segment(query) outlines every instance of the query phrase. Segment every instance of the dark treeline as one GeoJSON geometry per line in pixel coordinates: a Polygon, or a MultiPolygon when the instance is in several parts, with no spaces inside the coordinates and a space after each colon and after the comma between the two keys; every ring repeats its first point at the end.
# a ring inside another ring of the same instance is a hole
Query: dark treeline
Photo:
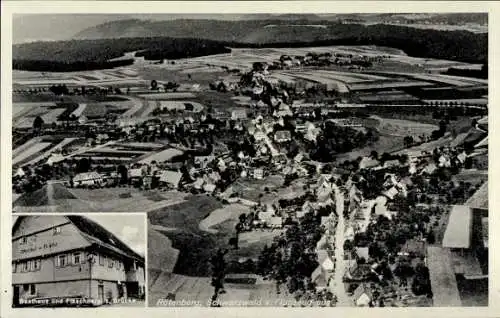
{"type": "MultiPolygon", "coordinates": [[[[483,63],[487,60],[488,34],[477,34],[464,30],[451,31],[413,28],[407,26],[380,24],[367,25],[352,23],[342,23],[319,19],[314,19],[314,24],[324,25],[325,28],[310,27],[311,21],[305,20],[298,16],[297,19],[286,20],[272,19],[236,21],[207,20],[199,19],[185,19],[166,21],[145,21],[137,20],[115,21],[93,27],[81,32],[77,37],[84,38],[115,38],[124,37],[132,33],[138,36],[145,36],[183,38],[197,38],[223,42],[231,42],[235,45],[255,47],[265,47],[339,45],[374,45],[387,46],[403,50],[410,56],[429,58],[441,58],[478,63],[483,63]]],[[[457,15],[458,20],[466,19],[457,15]]],[[[482,15],[486,20],[488,15],[482,15]]]]}
{"type": "Polygon", "coordinates": [[[299,32],[292,28],[263,28],[247,31],[254,36],[225,41],[190,38],[154,37],[144,38],[126,38],[25,43],[13,46],[13,69],[40,71],[72,71],[115,67],[130,64],[131,60],[108,61],[112,59],[122,57],[127,52],[141,51],[136,54],[147,59],[174,59],[224,53],[230,53],[229,47],[248,48],[329,46],[334,45],[375,45],[395,48],[402,50],[407,54],[415,57],[447,59],[473,63],[487,63],[487,34],[475,34],[463,31],[448,31],[426,30],[398,26],[380,25],[365,26],[356,24],[348,25],[337,24],[331,25],[316,36],[310,36],[308,27],[299,32]]]}
{"type": "Polygon", "coordinates": [[[81,40],[27,43],[13,46],[13,69],[36,71],[68,72],[86,70],[105,69],[133,64],[133,59],[124,59],[109,61],[113,59],[123,57],[126,52],[140,51],[136,56],[143,56],[147,59],[175,59],[208,55],[212,54],[229,53],[230,49],[226,47],[226,43],[207,40],[170,38],[122,38],[116,39],[81,40]]]}
{"type": "Polygon", "coordinates": [[[127,60],[109,61],[101,61],[97,62],[93,61],[80,61],[68,62],[45,60],[13,60],[13,69],[32,71],[49,72],[73,72],[77,71],[90,70],[111,69],[117,67],[129,65],[133,64],[134,60],[132,59],[125,59],[127,60]]]}
{"type": "Polygon", "coordinates": [[[135,56],[139,57],[143,57],[147,60],[176,59],[195,57],[225,53],[230,53],[231,49],[227,47],[228,43],[227,43],[196,39],[160,39],[151,41],[149,49],[144,50],[136,53],[135,56]]]}

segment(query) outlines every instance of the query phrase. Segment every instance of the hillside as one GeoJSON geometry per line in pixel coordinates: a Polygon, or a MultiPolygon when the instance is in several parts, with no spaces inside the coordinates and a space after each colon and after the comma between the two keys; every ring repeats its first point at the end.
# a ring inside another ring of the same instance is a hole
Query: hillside
{"type": "Polygon", "coordinates": [[[131,64],[133,59],[109,62],[113,58],[122,57],[124,53],[142,50],[141,56],[151,60],[196,57],[230,52],[229,47],[239,48],[328,46],[337,45],[374,45],[394,48],[404,51],[407,55],[415,57],[444,59],[465,62],[487,64],[488,34],[476,34],[465,31],[445,31],[420,29],[402,26],[379,24],[370,25],[354,24],[346,24],[323,21],[267,20],[236,21],[206,20],[146,21],[137,19],[130,19],[105,23],[79,34],[79,37],[96,37],[97,39],[46,42],[36,42],[13,45],[13,69],[39,71],[72,71],[111,68],[131,64]]]}
{"type": "Polygon", "coordinates": [[[171,38],[122,38],[118,39],[76,40],[69,41],[39,42],[26,43],[13,46],[13,69],[36,71],[56,71],[61,72],[87,70],[102,69],[127,65],[133,63],[133,59],[127,59],[115,61],[109,60],[121,57],[127,52],[143,50],[139,55],[143,56],[147,59],[160,59],[164,58],[173,59],[203,56],[230,52],[223,43],[208,40],[171,38]]]}
{"type": "Polygon", "coordinates": [[[179,38],[197,38],[227,42],[235,42],[234,46],[286,46],[292,43],[300,43],[304,46],[311,45],[364,45],[369,44],[394,47],[403,50],[410,56],[449,59],[467,62],[482,63],[487,59],[487,34],[476,34],[465,31],[451,31],[427,30],[395,25],[375,24],[371,25],[355,24],[343,24],[327,20],[309,19],[294,20],[281,18],[237,21],[203,20],[140,21],[136,19],[111,22],[87,29],[77,34],[76,39],[102,38],[141,37],[161,36],[179,38]]]}

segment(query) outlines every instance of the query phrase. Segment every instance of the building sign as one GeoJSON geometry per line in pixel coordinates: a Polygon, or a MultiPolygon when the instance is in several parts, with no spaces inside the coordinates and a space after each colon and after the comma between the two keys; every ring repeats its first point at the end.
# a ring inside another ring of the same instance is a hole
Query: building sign
{"type": "Polygon", "coordinates": [[[18,251],[22,254],[30,253],[43,250],[50,249],[51,249],[57,246],[57,242],[52,242],[48,243],[45,243],[38,246],[33,246],[25,248],[22,248],[18,251]]]}

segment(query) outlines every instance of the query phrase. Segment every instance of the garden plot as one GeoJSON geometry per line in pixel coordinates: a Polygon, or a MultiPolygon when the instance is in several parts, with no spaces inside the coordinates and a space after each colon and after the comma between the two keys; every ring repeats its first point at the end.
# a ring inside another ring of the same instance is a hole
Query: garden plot
{"type": "Polygon", "coordinates": [[[52,107],[56,106],[56,104],[52,102],[22,102],[20,103],[13,103],[12,111],[13,115],[12,113],[13,118],[17,118],[23,116],[29,116],[31,112],[38,112],[43,113],[47,107],[52,107]]]}
{"type": "Polygon", "coordinates": [[[362,82],[367,80],[365,80],[353,77],[346,76],[333,74],[328,74],[312,71],[314,72],[306,72],[302,74],[304,74],[316,77],[323,80],[331,80],[338,81],[342,83],[347,84],[357,82],[362,82]]]}
{"type": "Polygon", "coordinates": [[[277,79],[286,83],[294,83],[296,80],[293,76],[284,74],[282,73],[273,73],[268,77],[277,79]]]}
{"type": "Polygon", "coordinates": [[[138,163],[146,164],[150,164],[154,161],[161,163],[169,160],[176,156],[182,155],[183,151],[173,148],[169,148],[164,150],[151,154],[146,157],[141,159],[138,163]]]}
{"type": "Polygon", "coordinates": [[[212,67],[206,66],[193,66],[193,67],[181,69],[180,73],[185,74],[195,73],[199,73],[204,72],[202,73],[220,72],[220,70],[221,69],[212,67]]]}
{"type": "Polygon", "coordinates": [[[121,147],[146,151],[152,151],[164,147],[164,145],[159,143],[147,142],[128,142],[126,143],[119,143],[115,144],[115,147],[121,147]]]}
{"type": "MultiPolygon", "coordinates": [[[[469,79],[471,78],[465,78],[449,76],[441,75],[436,75],[416,74],[411,74],[412,78],[418,79],[437,82],[449,85],[458,86],[468,86],[476,84],[481,82],[474,80],[469,79]]],[[[487,85],[487,80],[486,83],[487,85]]]]}
{"type": "Polygon", "coordinates": [[[405,136],[409,135],[414,136],[423,135],[421,134],[429,135],[435,130],[439,128],[435,125],[418,122],[406,120],[396,119],[382,118],[378,116],[372,115],[370,118],[378,120],[379,124],[378,129],[380,133],[395,136],[405,136]]]}
{"type": "Polygon", "coordinates": [[[245,96],[235,96],[230,98],[235,101],[237,104],[242,105],[247,105],[251,104],[251,97],[245,96]]]}
{"type": "Polygon", "coordinates": [[[338,72],[339,71],[322,70],[316,70],[317,73],[322,74],[335,76],[339,75],[340,76],[345,76],[353,79],[357,79],[358,82],[362,80],[369,81],[382,80],[386,80],[389,78],[385,77],[368,74],[362,73],[338,72]]]}
{"type": "Polygon", "coordinates": [[[57,122],[59,117],[66,110],[63,108],[50,109],[44,108],[32,108],[28,113],[21,116],[17,116],[17,119],[14,119],[13,126],[17,128],[29,128],[33,126],[33,123],[36,117],[39,116],[42,118],[45,124],[49,124],[55,122],[57,122]]]}
{"type": "Polygon", "coordinates": [[[14,84],[29,86],[37,86],[42,85],[46,86],[62,84],[69,85],[80,85],[82,81],[77,81],[79,80],[65,78],[59,79],[53,78],[55,79],[48,79],[40,78],[38,79],[22,79],[24,80],[15,79],[13,80],[14,84]]]}
{"type": "Polygon", "coordinates": [[[218,233],[218,230],[211,228],[228,220],[238,220],[239,215],[243,213],[250,213],[250,207],[240,204],[231,204],[224,207],[223,208],[217,209],[211,212],[210,215],[203,219],[199,224],[200,229],[213,234],[218,233]]]}
{"type": "Polygon", "coordinates": [[[162,109],[173,110],[188,111],[195,112],[199,112],[203,110],[203,105],[199,103],[190,101],[160,101],[158,106],[162,109]]]}
{"type": "Polygon", "coordinates": [[[362,83],[350,84],[350,89],[355,91],[366,90],[384,89],[393,88],[414,87],[418,87],[433,86],[434,84],[422,81],[392,81],[384,83],[382,82],[362,83]]]}
{"type": "Polygon", "coordinates": [[[144,98],[150,100],[162,100],[177,99],[188,98],[192,98],[196,97],[196,95],[190,92],[174,92],[170,93],[160,93],[142,94],[138,95],[139,97],[144,98]]]}
{"type": "Polygon", "coordinates": [[[145,151],[126,149],[128,148],[117,148],[113,147],[109,146],[111,147],[104,147],[99,149],[95,151],[93,151],[94,153],[109,154],[129,154],[134,156],[138,155],[142,155],[146,153],[145,151]]]}
{"type": "Polygon", "coordinates": [[[316,75],[310,75],[304,74],[306,75],[298,74],[287,74],[285,75],[290,75],[295,77],[298,78],[322,84],[328,85],[332,85],[336,88],[335,89],[342,93],[346,93],[350,91],[346,84],[340,81],[331,79],[324,78],[320,76],[316,75]]]}

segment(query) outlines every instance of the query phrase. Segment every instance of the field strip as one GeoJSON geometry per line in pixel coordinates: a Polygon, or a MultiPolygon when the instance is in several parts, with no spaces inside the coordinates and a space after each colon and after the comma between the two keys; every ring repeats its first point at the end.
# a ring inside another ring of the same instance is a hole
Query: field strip
{"type": "Polygon", "coordinates": [[[12,163],[14,166],[18,163],[43,150],[50,146],[53,143],[47,142],[41,142],[34,145],[33,145],[13,158],[12,163]]]}
{"type": "Polygon", "coordinates": [[[127,97],[129,101],[133,102],[133,106],[120,116],[122,118],[131,117],[144,106],[144,101],[138,98],[132,97],[128,96],[130,97],[127,97]]]}
{"type": "Polygon", "coordinates": [[[47,157],[52,153],[57,150],[61,149],[65,146],[78,139],[79,138],[66,138],[50,149],[27,163],[23,164],[26,165],[31,165],[36,163],[47,157]]]}
{"type": "Polygon", "coordinates": [[[36,137],[31,139],[25,143],[14,149],[12,154],[13,158],[20,154],[20,153],[24,151],[31,146],[36,143],[39,143],[41,139],[40,137],[36,137]]]}
{"type": "Polygon", "coordinates": [[[195,94],[187,92],[175,92],[171,93],[160,93],[142,94],[138,95],[139,97],[150,100],[166,100],[173,99],[192,98],[196,98],[195,94]]]}
{"type": "Polygon", "coordinates": [[[317,70],[316,72],[323,74],[331,74],[352,77],[361,79],[370,80],[387,80],[387,78],[385,77],[379,76],[363,73],[356,73],[344,72],[325,70],[317,70]]]}
{"type": "Polygon", "coordinates": [[[56,108],[41,116],[45,124],[56,122],[61,114],[65,112],[66,109],[62,108],[56,108]]]}

